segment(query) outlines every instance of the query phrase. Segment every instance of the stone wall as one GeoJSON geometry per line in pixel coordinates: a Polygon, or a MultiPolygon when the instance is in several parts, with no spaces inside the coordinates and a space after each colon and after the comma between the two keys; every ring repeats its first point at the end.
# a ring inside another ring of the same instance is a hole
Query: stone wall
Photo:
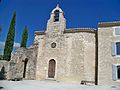
{"type": "Polygon", "coordinates": [[[35,35],[35,44],[37,41],[38,45],[38,52],[36,70],[36,79],[39,80],[49,79],[50,78],[48,74],[50,60],[54,59],[56,63],[55,68],[55,75],[53,79],[60,81],[76,82],[80,82],[83,80],[91,81],[95,81],[95,29],[91,28],[87,28],[71,29],[66,29],[66,20],[64,17],[64,13],[60,7],[58,5],[51,13],[50,18],[47,23],[46,31],[44,32],[36,32],[35,35]],[[54,19],[55,14],[53,13],[57,10],[59,10],[59,20],[56,22],[54,21],[55,17],[54,19]],[[54,48],[52,47],[53,43],[56,45],[54,48]]]}
{"type": "Polygon", "coordinates": [[[52,77],[49,77],[48,73],[54,73],[53,70],[54,68],[55,72],[55,76],[54,76],[51,78],[60,81],[75,82],[79,82],[79,84],[82,80],[91,81],[95,81],[95,29],[91,28],[86,28],[72,29],[66,30],[66,20],[64,17],[64,13],[61,8],[60,9],[58,5],[51,13],[50,18],[48,21],[46,29],[46,31],[42,32],[35,32],[35,34],[34,47],[32,48],[27,49],[23,48],[19,48],[13,55],[10,62],[9,66],[9,70],[8,79],[17,78],[23,78],[24,74],[23,74],[25,70],[24,65],[25,67],[25,60],[28,59],[28,62],[26,68],[26,75],[25,79],[35,79],[40,80],[49,79],[52,77]],[[58,11],[59,9],[59,19],[56,23],[55,18],[55,13],[53,13],[57,10],[58,11]],[[51,72],[50,71],[48,72],[50,65],[50,60],[54,60],[55,64],[56,65],[51,65],[51,72]],[[55,66],[55,68],[53,67],[52,66],[55,66]],[[37,49],[36,47],[37,44],[37,49]]]}
{"type": "Polygon", "coordinates": [[[38,54],[39,52],[37,59],[36,77],[37,80],[49,79],[48,76],[49,61],[52,59],[53,59],[56,61],[55,78],[53,78],[59,81],[76,82],[80,82],[83,80],[91,81],[95,81],[95,33],[81,32],[76,32],[78,33],[74,33],[56,34],[49,34],[36,36],[38,41],[39,41],[38,49],[38,54]],[[56,43],[56,47],[55,48],[51,48],[51,44],[54,42],[56,43]],[[39,40],[38,39],[39,37],[39,40]]]}
{"type": "Polygon", "coordinates": [[[7,68],[8,64],[8,61],[4,60],[0,60],[0,71],[4,65],[5,68],[6,66],[6,72],[8,68],[8,66],[7,68]]]}
{"type": "Polygon", "coordinates": [[[108,27],[102,27],[98,28],[98,84],[101,85],[120,85],[120,80],[114,81],[112,78],[112,65],[115,64],[120,64],[120,57],[114,56],[112,54],[112,42],[120,41],[120,36],[116,36],[114,35],[114,31],[113,27],[116,27],[114,26],[110,27],[106,26],[108,27]]]}
{"type": "Polygon", "coordinates": [[[23,78],[24,68],[25,63],[24,65],[24,63],[27,58],[28,61],[26,66],[26,70],[25,77],[24,79],[35,79],[35,75],[36,69],[35,71],[36,67],[36,61],[37,53],[36,48],[31,48],[27,49],[23,48],[18,48],[20,49],[17,49],[15,53],[12,55],[11,60],[9,63],[9,70],[7,75],[7,79],[22,78],[23,78]]]}
{"type": "MultiPolygon", "coordinates": [[[[4,70],[5,74],[4,73],[5,77],[5,79],[8,71],[8,64],[9,62],[5,60],[0,60],[0,74],[3,68],[4,67],[5,72],[4,70]]],[[[1,75],[0,77],[1,79],[1,75]]]]}

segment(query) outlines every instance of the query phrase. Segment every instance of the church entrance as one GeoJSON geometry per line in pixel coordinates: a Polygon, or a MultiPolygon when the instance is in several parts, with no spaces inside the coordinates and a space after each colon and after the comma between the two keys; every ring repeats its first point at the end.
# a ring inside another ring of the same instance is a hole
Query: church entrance
{"type": "Polygon", "coordinates": [[[48,78],[54,78],[55,76],[55,69],[56,63],[54,59],[50,60],[49,63],[48,74],[48,78]]]}

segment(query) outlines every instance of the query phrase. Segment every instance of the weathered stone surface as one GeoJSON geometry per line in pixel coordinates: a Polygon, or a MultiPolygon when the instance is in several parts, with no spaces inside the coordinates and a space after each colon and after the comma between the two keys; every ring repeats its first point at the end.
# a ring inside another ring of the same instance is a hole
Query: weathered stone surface
{"type": "Polygon", "coordinates": [[[4,65],[4,68],[5,66],[7,71],[8,61],[4,60],[0,60],[0,71],[4,65]]]}
{"type": "Polygon", "coordinates": [[[43,32],[38,32],[40,31],[35,32],[35,36],[34,41],[32,47],[28,48],[29,49],[21,48],[17,49],[15,53],[12,55],[11,60],[10,62],[2,61],[0,61],[0,70],[3,66],[5,66],[7,73],[7,79],[21,78],[28,79],[44,80],[47,79],[68,82],[78,82],[80,83],[81,81],[94,82],[97,75],[98,74],[98,84],[101,85],[118,85],[120,84],[120,80],[113,81],[112,78],[112,64],[119,64],[120,66],[120,57],[118,56],[112,56],[112,42],[120,42],[120,36],[116,36],[112,33],[114,32],[113,27],[116,26],[118,27],[120,24],[120,22],[108,23],[100,23],[99,26],[98,31],[95,30],[97,29],[91,28],[78,28],[66,29],[66,20],[64,17],[64,12],[57,6],[52,12],[48,21],[46,30],[43,32]],[[56,22],[54,21],[55,17],[55,13],[53,13],[57,10],[59,10],[59,21],[56,22]],[[51,65],[50,60],[54,60],[53,61],[51,65]],[[25,65],[26,60],[28,60],[27,64],[25,65]],[[96,37],[97,33],[96,32],[98,32],[98,36],[97,37],[96,37]],[[97,38],[98,37],[98,46],[97,43],[97,38]],[[49,76],[53,74],[52,78],[49,76]],[[95,73],[95,71],[98,72],[98,73],[95,73]],[[96,67],[98,67],[98,71],[97,69],[96,67]]]}
{"type": "Polygon", "coordinates": [[[26,67],[25,79],[35,79],[36,60],[37,54],[36,48],[31,48],[27,49],[23,48],[18,48],[20,49],[16,49],[18,50],[12,55],[11,60],[9,63],[9,69],[7,77],[7,79],[22,78],[23,78],[24,68],[24,63],[27,58],[28,61],[26,67]]]}
{"type": "Polygon", "coordinates": [[[8,64],[9,62],[5,60],[0,60],[0,73],[1,71],[4,66],[5,74],[5,79],[8,71],[8,64]]]}
{"type": "Polygon", "coordinates": [[[114,81],[112,78],[112,65],[115,64],[120,64],[120,57],[118,56],[113,56],[112,53],[112,42],[120,42],[120,36],[115,36],[114,33],[114,28],[115,26],[111,27],[102,27],[98,29],[98,84],[101,85],[120,85],[120,80],[118,80],[114,81]]]}
{"type": "Polygon", "coordinates": [[[36,79],[38,80],[49,79],[48,73],[49,69],[49,61],[52,59],[54,59],[56,63],[55,70],[55,76],[53,79],[60,81],[73,82],[81,82],[82,80],[95,81],[95,32],[94,30],[96,29],[81,28],[74,31],[74,29],[70,29],[70,32],[67,32],[66,29],[66,21],[64,17],[63,12],[59,7],[57,7],[51,12],[53,12],[56,10],[62,11],[60,13],[59,22],[54,22],[54,13],[51,13],[50,19],[48,21],[47,25],[47,29],[45,32],[45,34],[38,34],[38,32],[36,33],[35,40],[38,44],[38,52],[36,70],[36,79]],[[54,48],[50,47],[52,43],[56,43],[56,47],[54,48]]]}
{"type": "Polygon", "coordinates": [[[38,79],[36,80],[50,79],[50,77],[48,73],[54,74],[54,76],[52,76],[52,79],[54,79],[58,81],[73,82],[89,81],[95,81],[95,29],[91,28],[87,28],[71,29],[66,29],[66,20],[65,20],[63,11],[58,7],[57,7],[52,11],[49,21],[48,19],[47,27],[46,31],[41,33],[42,32],[36,32],[34,42],[32,47],[28,49],[22,48],[17,49],[16,52],[12,55],[11,60],[9,63],[9,70],[7,75],[7,79],[21,78],[28,79],[38,79]],[[59,20],[58,22],[54,22],[54,12],[57,10],[59,10],[59,20]],[[50,68],[50,62],[48,61],[53,60],[55,61],[55,65],[54,65],[51,66],[52,68],[50,68]],[[28,61],[26,65],[25,64],[26,58],[28,61]],[[53,67],[52,66],[56,66],[54,68],[54,73],[52,70],[53,70],[53,67]],[[54,44],[54,45],[52,44],[53,42],[54,44]]]}

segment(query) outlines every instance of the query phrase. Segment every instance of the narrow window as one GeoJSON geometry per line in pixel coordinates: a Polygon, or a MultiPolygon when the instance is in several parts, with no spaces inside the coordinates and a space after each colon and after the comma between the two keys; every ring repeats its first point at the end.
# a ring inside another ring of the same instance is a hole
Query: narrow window
{"type": "Polygon", "coordinates": [[[120,55],[120,42],[112,42],[112,56],[115,56],[120,55]]]}
{"type": "Polygon", "coordinates": [[[119,80],[120,80],[120,65],[112,65],[112,78],[114,81],[119,80]]]}
{"type": "Polygon", "coordinates": [[[120,55],[120,42],[116,42],[116,54],[119,55],[120,55]]]}
{"type": "Polygon", "coordinates": [[[120,66],[117,66],[117,76],[119,80],[120,78],[120,66]]]}
{"type": "Polygon", "coordinates": [[[59,20],[59,10],[55,10],[57,11],[54,11],[54,22],[60,21],[59,20]]]}
{"type": "Polygon", "coordinates": [[[115,28],[115,35],[120,35],[120,28],[115,28]]]}

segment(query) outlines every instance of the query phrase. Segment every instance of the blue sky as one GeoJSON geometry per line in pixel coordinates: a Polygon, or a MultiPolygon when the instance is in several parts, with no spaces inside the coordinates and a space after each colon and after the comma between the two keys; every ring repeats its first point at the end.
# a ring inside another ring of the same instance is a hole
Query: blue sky
{"type": "Polygon", "coordinates": [[[15,43],[20,43],[23,30],[25,25],[27,25],[28,26],[29,34],[27,45],[28,46],[29,46],[33,43],[34,37],[34,32],[37,31],[44,31],[46,27],[47,21],[49,18],[51,12],[56,6],[58,2],[60,6],[65,13],[65,17],[67,21],[67,28],[82,28],[86,27],[97,28],[98,21],[99,22],[107,22],[116,21],[120,21],[120,0],[2,0],[2,1],[0,4],[0,25],[2,26],[3,30],[0,34],[0,42],[4,42],[6,39],[7,34],[10,23],[10,21],[12,17],[13,12],[16,11],[17,16],[16,20],[15,43]]]}

